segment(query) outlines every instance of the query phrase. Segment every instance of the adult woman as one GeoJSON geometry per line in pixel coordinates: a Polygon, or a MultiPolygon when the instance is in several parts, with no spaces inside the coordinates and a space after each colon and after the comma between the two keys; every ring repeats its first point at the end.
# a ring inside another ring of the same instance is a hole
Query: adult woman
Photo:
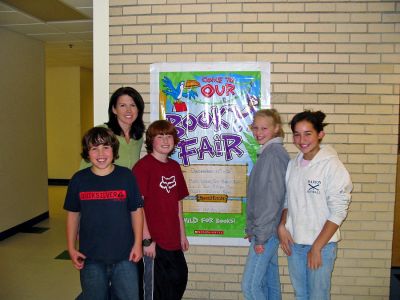
{"type": "MultiPolygon", "coordinates": [[[[138,91],[131,87],[121,87],[112,94],[109,104],[108,111],[109,120],[103,126],[110,128],[117,137],[120,144],[119,151],[119,158],[115,160],[115,164],[132,169],[135,163],[139,160],[141,148],[143,143],[143,135],[145,127],[143,122],[144,102],[142,97],[138,91]]],[[[83,160],[81,162],[80,169],[81,169],[91,166],[83,160]]]]}

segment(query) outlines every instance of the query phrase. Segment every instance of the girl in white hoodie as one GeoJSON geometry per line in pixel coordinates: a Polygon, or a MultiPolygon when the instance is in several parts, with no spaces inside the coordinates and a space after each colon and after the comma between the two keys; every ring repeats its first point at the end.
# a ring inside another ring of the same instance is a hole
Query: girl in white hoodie
{"type": "Polygon", "coordinates": [[[347,215],[352,185],[349,173],[339,159],[335,150],[327,145],[319,145],[325,134],[323,129],[327,124],[323,122],[326,115],[320,111],[312,112],[307,110],[295,115],[290,123],[293,134],[293,142],[300,152],[296,157],[289,162],[286,177],[286,196],[284,208],[278,229],[278,233],[282,250],[288,255],[288,262],[289,272],[296,299],[313,300],[321,300],[330,299],[330,285],[333,268],[336,257],[337,243],[340,239],[339,227],[347,215]]]}

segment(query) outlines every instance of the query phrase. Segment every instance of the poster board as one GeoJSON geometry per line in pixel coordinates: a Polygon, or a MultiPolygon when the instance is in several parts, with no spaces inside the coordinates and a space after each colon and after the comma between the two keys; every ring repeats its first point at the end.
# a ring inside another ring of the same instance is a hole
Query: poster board
{"type": "Polygon", "coordinates": [[[211,63],[166,63],[152,64],[150,69],[151,77],[150,120],[166,119],[175,125],[180,141],[172,158],[179,162],[189,189],[190,195],[183,200],[185,227],[190,244],[215,245],[248,245],[248,241],[243,238],[246,220],[246,196],[247,180],[256,158],[256,152],[259,146],[253,137],[249,127],[253,120],[253,115],[259,108],[270,108],[270,64],[257,62],[216,62],[211,63]]]}

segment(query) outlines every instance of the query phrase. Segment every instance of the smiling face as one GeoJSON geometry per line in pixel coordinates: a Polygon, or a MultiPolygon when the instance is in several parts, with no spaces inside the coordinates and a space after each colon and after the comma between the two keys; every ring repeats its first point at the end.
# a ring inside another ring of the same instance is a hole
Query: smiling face
{"type": "Polygon", "coordinates": [[[275,124],[273,118],[269,116],[256,116],[251,127],[251,128],[253,135],[257,141],[260,145],[263,145],[273,138],[277,136],[279,131],[279,126],[275,124]]]}
{"type": "Polygon", "coordinates": [[[113,113],[116,115],[119,125],[124,129],[130,129],[133,123],[136,119],[138,115],[138,109],[133,99],[128,95],[121,95],[117,100],[115,107],[112,108],[113,113]]]}
{"type": "Polygon", "coordinates": [[[167,158],[169,154],[174,148],[175,144],[174,143],[174,139],[173,135],[167,134],[158,134],[154,137],[153,144],[153,150],[152,154],[159,160],[164,162],[167,158]]]}
{"type": "Polygon", "coordinates": [[[320,142],[325,135],[324,131],[317,132],[312,123],[306,120],[303,120],[296,123],[294,127],[293,136],[293,142],[298,149],[303,153],[303,158],[306,160],[312,160],[320,149],[320,142]]]}
{"type": "Polygon", "coordinates": [[[107,175],[112,172],[113,168],[113,151],[112,147],[113,146],[100,144],[101,145],[93,146],[95,145],[90,145],[88,153],[90,162],[92,163],[92,171],[97,175],[98,175],[102,176],[107,175]]]}

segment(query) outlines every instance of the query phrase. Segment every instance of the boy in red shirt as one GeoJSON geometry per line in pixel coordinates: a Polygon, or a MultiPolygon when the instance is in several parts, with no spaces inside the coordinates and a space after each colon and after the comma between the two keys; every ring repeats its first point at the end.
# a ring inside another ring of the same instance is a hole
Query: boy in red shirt
{"type": "Polygon", "coordinates": [[[188,250],[189,246],[185,231],[183,216],[182,199],[189,195],[187,187],[179,164],[169,157],[174,151],[176,145],[179,141],[175,127],[169,122],[165,120],[160,120],[152,123],[146,131],[146,149],[148,154],[137,162],[132,170],[137,180],[144,202],[145,219],[143,231],[143,239],[145,270],[144,283],[145,299],[170,300],[178,300],[182,298],[187,285],[188,270],[183,251],[188,250]]]}

